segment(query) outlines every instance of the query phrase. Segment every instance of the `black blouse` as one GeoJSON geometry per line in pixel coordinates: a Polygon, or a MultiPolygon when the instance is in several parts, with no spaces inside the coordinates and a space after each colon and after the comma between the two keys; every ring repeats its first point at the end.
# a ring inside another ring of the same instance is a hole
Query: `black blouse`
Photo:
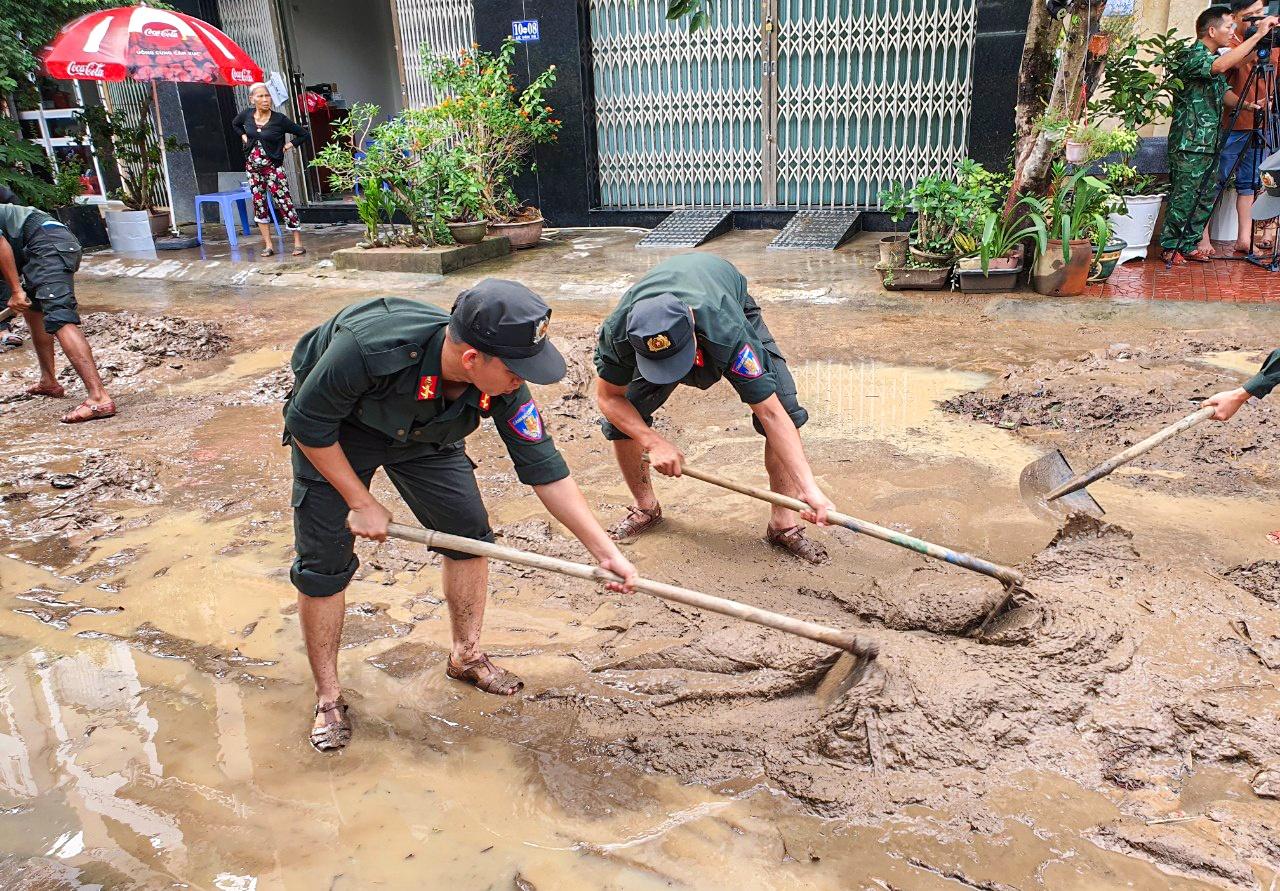
{"type": "Polygon", "coordinates": [[[283,164],[285,134],[292,134],[296,141],[308,138],[309,131],[279,112],[273,110],[266,125],[259,127],[255,119],[255,109],[247,108],[237,115],[232,123],[232,129],[237,135],[248,136],[247,151],[251,150],[255,143],[260,144],[268,157],[277,164],[283,164]]]}

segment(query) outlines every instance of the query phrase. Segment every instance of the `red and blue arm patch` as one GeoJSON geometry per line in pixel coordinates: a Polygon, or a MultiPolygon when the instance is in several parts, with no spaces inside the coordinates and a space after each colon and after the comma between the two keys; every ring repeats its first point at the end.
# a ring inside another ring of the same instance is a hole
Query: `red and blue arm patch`
{"type": "Polygon", "coordinates": [[[763,366],[754,348],[748,343],[744,343],[738,351],[730,366],[731,371],[740,377],[747,379],[754,379],[760,377],[764,372],[763,366]]]}
{"type": "Polygon", "coordinates": [[[530,399],[516,410],[507,422],[512,431],[521,439],[528,442],[541,442],[545,437],[545,428],[538,409],[534,400],[530,399]]]}

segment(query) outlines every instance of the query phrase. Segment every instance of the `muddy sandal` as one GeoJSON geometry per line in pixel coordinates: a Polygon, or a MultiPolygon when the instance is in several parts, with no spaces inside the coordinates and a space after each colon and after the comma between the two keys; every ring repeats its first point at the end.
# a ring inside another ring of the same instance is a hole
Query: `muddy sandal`
{"type": "Polygon", "coordinates": [[[94,404],[87,400],[61,418],[61,422],[65,424],[76,424],[94,420],[110,418],[117,414],[117,409],[115,404],[112,400],[102,404],[94,404]]]}
{"type": "Polygon", "coordinates": [[[829,556],[825,548],[818,543],[806,537],[801,526],[797,525],[784,530],[767,529],[765,540],[774,547],[815,565],[826,564],[829,560],[829,556]]]}
{"type": "Polygon", "coordinates": [[[503,696],[511,696],[521,691],[524,687],[524,683],[518,676],[493,664],[487,655],[483,654],[477,660],[462,666],[456,665],[450,655],[447,665],[446,673],[449,678],[467,683],[487,693],[503,696]]]}
{"type": "Polygon", "coordinates": [[[662,521],[662,512],[660,506],[650,509],[644,509],[633,505],[628,508],[628,514],[621,520],[609,529],[609,535],[615,541],[621,543],[629,543],[658,524],[662,521]]]}
{"type": "Polygon", "coordinates": [[[65,389],[60,384],[56,384],[52,387],[47,387],[40,384],[36,384],[26,389],[25,393],[30,396],[42,396],[52,398],[61,398],[65,397],[65,389]]]}
{"type": "Polygon", "coordinates": [[[340,695],[335,701],[328,703],[318,703],[315,708],[313,717],[317,717],[324,713],[326,717],[323,727],[312,727],[309,736],[309,742],[318,752],[325,753],[338,751],[345,748],[350,743],[353,733],[353,725],[349,716],[349,706],[340,695]]]}
{"type": "Polygon", "coordinates": [[[304,247],[292,251],[291,256],[298,257],[303,256],[307,254],[307,249],[304,247]]]}
{"type": "Polygon", "coordinates": [[[264,258],[274,256],[276,252],[273,248],[264,248],[260,253],[260,257],[264,258]]]}

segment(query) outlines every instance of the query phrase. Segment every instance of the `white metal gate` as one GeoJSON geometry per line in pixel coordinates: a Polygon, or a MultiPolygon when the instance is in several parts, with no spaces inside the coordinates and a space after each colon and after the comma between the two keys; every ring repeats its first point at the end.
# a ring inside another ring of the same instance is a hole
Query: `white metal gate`
{"type": "Polygon", "coordinates": [[[624,208],[691,206],[779,207],[874,206],[883,187],[892,180],[908,180],[922,172],[949,171],[965,156],[971,95],[972,52],[976,37],[976,0],[721,0],[713,5],[710,26],[690,35],[683,24],[664,21],[665,0],[590,0],[601,206],[624,208]]]}
{"type": "Polygon", "coordinates": [[[421,108],[433,105],[439,100],[423,71],[422,52],[424,47],[431,53],[455,54],[471,46],[474,40],[474,26],[472,0],[392,0],[403,82],[406,107],[421,108]]]}

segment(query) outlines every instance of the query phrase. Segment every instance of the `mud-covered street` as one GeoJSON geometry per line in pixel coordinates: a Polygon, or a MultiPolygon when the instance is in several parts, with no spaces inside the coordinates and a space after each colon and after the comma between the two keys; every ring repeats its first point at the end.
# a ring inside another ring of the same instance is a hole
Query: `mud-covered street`
{"type": "MultiPolygon", "coordinates": [[[[1021,569],[1029,592],[978,633],[1003,593],[998,582],[841,529],[813,531],[834,557],[827,566],[800,565],[765,545],[766,506],[690,478],[657,480],[668,522],[626,549],[643,575],[870,635],[882,645],[876,670],[842,695],[832,649],[639,594],[620,596],[572,579],[495,563],[483,643],[527,682],[523,696],[503,701],[444,677],[450,634],[437,557],[408,543],[359,544],[362,568],[349,593],[341,666],[357,732],[350,749],[326,758],[306,743],[314,698],[288,571],[292,550],[289,453],[279,443],[290,350],[303,332],[361,297],[390,293],[449,306],[458,292],[486,275],[519,279],[553,305],[552,338],[571,361],[568,378],[534,393],[596,515],[612,524],[630,500],[597,424],[591,357],[595,327],[628,285],[665,254],[633,250],[634,234],[585,231],[437,280],[392,276],[363,280],[298,262],[273,274],[164,280],[87,267],[77,280],[85,327],[120,416],[71,428],[56,421],[83,393],[67,369],[67,401],[17,397],[36,375],[29,347],[0,355],[0,845],[0,887],[280,889],[404,887],[582,889],[1057,889],[1276,888],[1280,865],[1280,551],[1265,534],[1280,527],[1280,402],[1255,399],[1229,425],[1204,424],[1089,488],[1107,515],[1060,524],[1030,511],[1018,493],[1022,467],[1055,446],[1080,470],[1192,411],[1197,400],[1239,384],[1280,341],[1280,316],[1258,305],[953,297],[896,298],[868,288],[873,241],[816,260],[763,252],[769,233],[736,232],[714,243],[748,277],[812,415],[802,437],[820,484],[844,512],[1021,569]]],[[[658,421],[697,467],[763,486],[762,440],[724,383],[705,395],[682,387],[658,421]]],[[[588,555],[518,482],[498,435],[484,427],[467,442],[500,543],[581,561],[588,555]]],[[[381,475],[373,490],[389,507],[401,504],[381,475]]]]}

